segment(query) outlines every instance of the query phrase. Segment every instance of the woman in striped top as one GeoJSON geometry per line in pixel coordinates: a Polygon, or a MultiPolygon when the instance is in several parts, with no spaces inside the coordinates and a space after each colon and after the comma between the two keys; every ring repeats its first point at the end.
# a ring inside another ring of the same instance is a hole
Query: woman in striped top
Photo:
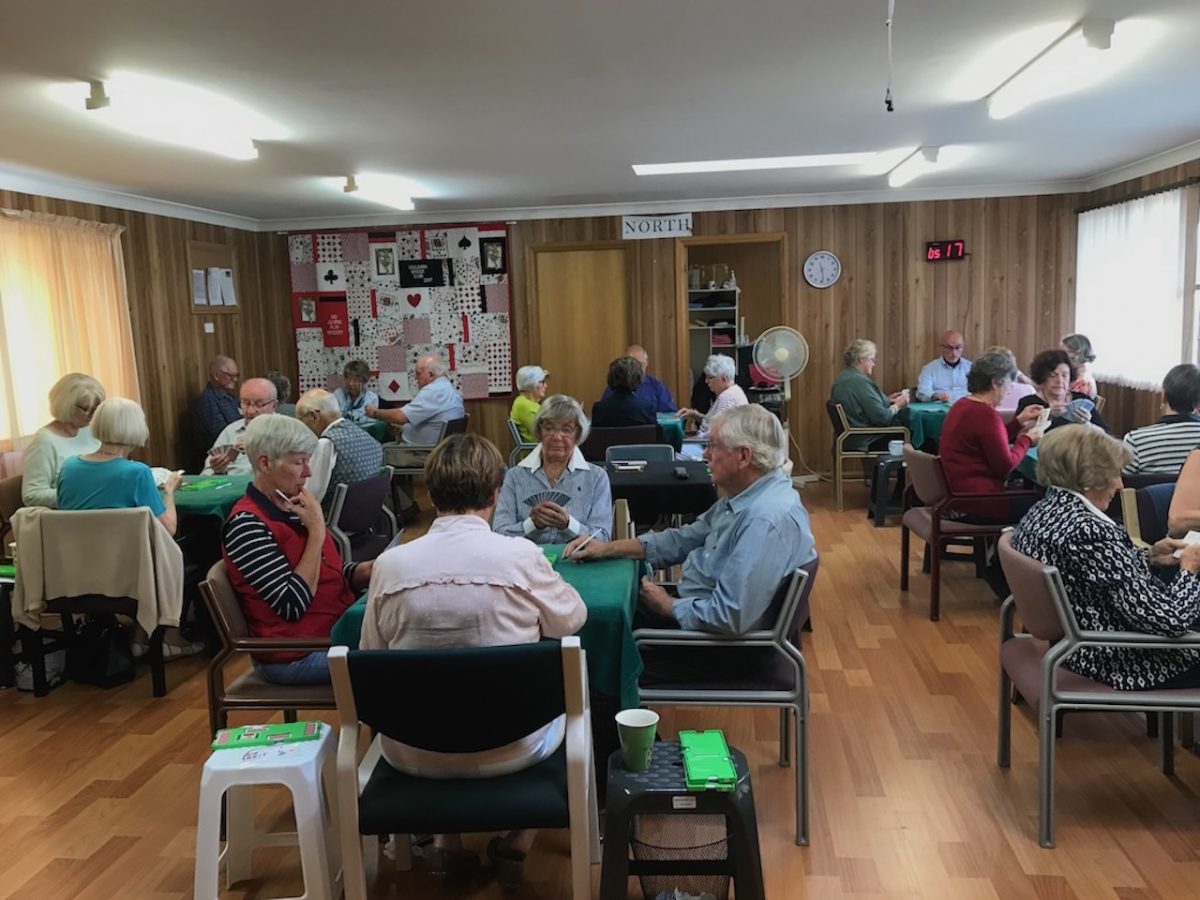
{"type": "Polygon", "coordinates": [[[1123,474],[1179,474],[1190,452],[1200,447],[1200,417],[1196,411],[1200,403],[1200,368],[1193,364],[1182,364],[1172,368],[1163,379],[1164,402],[1163,407],[1164,414],[1155,424],[1130,431],[1123,440],[1133,453],[1133,461],[1123,469],[1123,474]]]}

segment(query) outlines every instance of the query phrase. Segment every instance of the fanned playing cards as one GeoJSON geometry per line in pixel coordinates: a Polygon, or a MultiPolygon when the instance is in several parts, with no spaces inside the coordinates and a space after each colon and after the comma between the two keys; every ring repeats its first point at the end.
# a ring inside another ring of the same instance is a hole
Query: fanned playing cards
{"type": "Polygon", "coordinates": [[[545,490],[531,495],[525,498],[525,504],[531,508],[542,502],[550,502],[565,507],[570,500],[570,495],[564,492],[555,490],[545,490]]]}

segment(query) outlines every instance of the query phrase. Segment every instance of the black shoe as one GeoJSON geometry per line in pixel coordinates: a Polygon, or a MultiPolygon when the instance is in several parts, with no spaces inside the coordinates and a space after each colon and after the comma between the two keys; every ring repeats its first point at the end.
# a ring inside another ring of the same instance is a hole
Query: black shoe
{"type": "Polygon", "coordinates": [[[486,848],[487,855],[492,864],[497,883],[506,890],[513,891],[520,889],[523,879],[523,867],[526,855],[513,849],[504,838],[497,836],[490,840],[486,848]]]}

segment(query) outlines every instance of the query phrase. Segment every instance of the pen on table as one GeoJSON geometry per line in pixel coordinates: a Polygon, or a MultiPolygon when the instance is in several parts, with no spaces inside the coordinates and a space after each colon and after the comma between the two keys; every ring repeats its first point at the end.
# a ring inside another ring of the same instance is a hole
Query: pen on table
{"type": "Polygon", "coordinates": [[[574,548],[571,554],[572,558],[592,540],[592,535],[590,534],[583,539],[583,541],[574,548]]]}

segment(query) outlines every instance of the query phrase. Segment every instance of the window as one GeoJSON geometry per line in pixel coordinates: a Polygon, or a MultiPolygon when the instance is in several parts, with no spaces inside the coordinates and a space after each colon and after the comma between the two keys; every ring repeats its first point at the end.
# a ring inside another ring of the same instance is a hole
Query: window
{"type": "Polygon", "coordinates": [[[50,215],[0,210],[0,450],[24,445],[24,439],[50,420],[46,395],[56,380],[73,370],[90,374],[103,384],[108,395],[140,400],[120,240],[121,227],[50,215]]]}

